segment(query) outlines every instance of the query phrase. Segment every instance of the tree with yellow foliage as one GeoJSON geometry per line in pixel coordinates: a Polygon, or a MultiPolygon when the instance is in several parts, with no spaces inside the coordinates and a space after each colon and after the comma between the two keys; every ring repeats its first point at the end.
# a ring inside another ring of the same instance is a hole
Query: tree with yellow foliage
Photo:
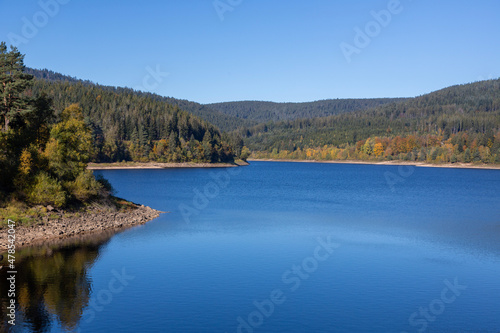
{"type": "Polygon", "coordinates": [[[379,157],[383,155],[384,151],[383,144],[379,142],[380,143],[376,143],[374,146],[373,152],[376,157],[379,157]]]}
{"type": "Polygon", "coordinates": [[[61,115],[61,121],[54,126],[50,133],[50,138],[44,153],[49,162],[49,169],[63,181],[74,180],[79,174],[85,170],[89,161],[92,142],[91,141],[91,132],[84,122],[82,112],[80,108],[77,104],[73,104],[64,110],[61,115]]]}

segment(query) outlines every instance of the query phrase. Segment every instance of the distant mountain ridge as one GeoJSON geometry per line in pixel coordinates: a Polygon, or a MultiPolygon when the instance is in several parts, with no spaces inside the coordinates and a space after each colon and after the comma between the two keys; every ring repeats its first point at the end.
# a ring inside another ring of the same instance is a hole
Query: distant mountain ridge
{"type": "Polygon", "coordinates": [[[279,121],[322,117],[356,111],[360,111],[376,107],[387,104],[407,101],[409,98],[376,98],[374,99],[332,99],[309,102],[293,103],[280,103],[260,101],[246,101],[205,104],[210,108],[234,117],[253,120],[258,122],[279,121]]]}

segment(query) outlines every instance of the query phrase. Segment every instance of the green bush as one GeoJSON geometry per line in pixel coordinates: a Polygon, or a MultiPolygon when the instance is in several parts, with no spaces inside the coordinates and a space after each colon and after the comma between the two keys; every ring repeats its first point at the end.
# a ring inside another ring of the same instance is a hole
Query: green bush
{"type": "Polygon", "coordinates": [[[249,149],[248,149],[245,145],[242,149],[240,156],[240,159],[244,161],[245,161],[250,157],[251,153],[249,149]]]}
{"type": "Polygon", "coordinates": [[[105,191],[109,194],[114,195],[115,193],[115,189],[114,189],[109,181],[101,175],[100,174],[96,176],[95,175],[96,180],[100,183],[105,191]]]}
{"type": "Polygon", "coordinates": [[[44,172],[40,172],[35,176],[33,185],[32,186],[28,193],[28,201],[34,204],[48,205],[52,205],[56,207],[61,207],[65,205],[67,197],[62,185],[58,180],[51,178],[48,174],[44,172]]]}
{"type": "Polygon", "coordinates": [[[80,201],[86,201],[91,198],[99,195],[103,189],[103,185],[94,178],[93,172],[89,170],[85,170],[79,174],[74,181],[68,182],[66,186],[70,194],[80,201]]]}

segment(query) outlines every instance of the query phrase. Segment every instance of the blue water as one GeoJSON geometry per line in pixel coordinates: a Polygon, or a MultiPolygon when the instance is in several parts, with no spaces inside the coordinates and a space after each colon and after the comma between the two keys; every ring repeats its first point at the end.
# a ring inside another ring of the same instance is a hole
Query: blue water
{"type": "MultiPolygon", "coordinates": [[[[115,187],[118,196],[168,212],[150,223],[121,233],[94,247],[66,249],[62,256],[69,263],[81,258],[84,269],[63,277],[72,286],[66,302],[48,292],[31,303],[45,315],[43,328],[37,331],[131,332],[500,332],[500,171],[334,164],[253,162],[250,166],[230,169],[110,170],[100,171],[115,187]]],[[[37,322],[19,308],[19,316],[24,318],[18,331],[34,331],[37,322]]],[[[44,274],[44,289],[58,279],[44,274]]],[[[32,259],[35,263],[52,258],[32,259]]]]}

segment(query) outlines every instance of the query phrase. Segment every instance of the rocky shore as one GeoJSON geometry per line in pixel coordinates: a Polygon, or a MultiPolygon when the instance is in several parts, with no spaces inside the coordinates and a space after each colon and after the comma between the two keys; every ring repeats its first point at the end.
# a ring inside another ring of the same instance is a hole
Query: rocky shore
{"type": "Polygon", "coordinates": [[[468,163],[440,163],[414,162],[410,162],[397,160],[391,161],[376,161],[354,160],[303,160],[279,159],[248,159],[248,161],[288,162],[299,163],[309,163],[332,164],[352,164],[375,165],[384,165],[407,166],[423,167],[444,168],[453,168],[476,169],[500,169],[500,164],[468,163]]]}
{"type": "MultiPolygon", "coordinates": [[[[16,226],[15,230],[16,242],[16,248],[20,248],[30,246],[42,245],[47,242],[53,242],[75,237],[80,237],[83,235],[96,234],[115,230],[117,231],[134,226],[143,224],[159,216],[162,212],[153,209],[142,205],[133,205],[125,209],[118,210],[107,207],[93,207],[84,212],[79,212],[72,214],[62,211],[55,211],[51,212],[51,221],[48,216],[42,218],[38,223],[28,226],[16,226]]],[[[5,227],[0,233],[0,253],[6,252],[8,236],[7,230],[5,227]]]]}

